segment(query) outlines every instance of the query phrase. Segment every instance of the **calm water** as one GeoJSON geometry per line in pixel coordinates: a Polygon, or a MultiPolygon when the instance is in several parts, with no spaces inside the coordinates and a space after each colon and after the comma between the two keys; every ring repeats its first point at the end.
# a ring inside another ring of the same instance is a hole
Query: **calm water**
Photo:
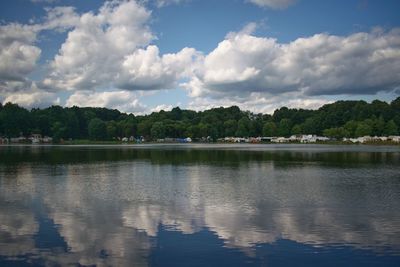
{"type": "Polygon", "coordinates": [[[212,145],[150,146],[78,146],[74,147],[50,146],[0,146],[0,266],[94,266],[362,266],[400,266],[400,147],[285,145],[246,145],[234,146],[212,145]]]}

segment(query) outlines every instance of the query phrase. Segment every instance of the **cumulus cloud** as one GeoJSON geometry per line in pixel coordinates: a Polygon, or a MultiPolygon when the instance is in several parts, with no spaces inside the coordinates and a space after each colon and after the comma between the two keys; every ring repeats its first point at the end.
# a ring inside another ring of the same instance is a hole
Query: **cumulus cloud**
{"type": "Polygon", "coordinates": [[[186,108],[199,111],[223,106],[224,107],[228,107],[234,105],[239,106],[241,109],[250,111],[256,113],[263,113],[272,114],[277,109],[283,106],[291,108],[316,109],[324,105],[332,102],[331,100],[320,97],[306,97],[298,93],[287,93],[280,95],[274,95],[254,92],[245,97],[231,96],[227,96],[220,98],[206,97],[208,96],[200,97],[196,97],[191,99],[186,108]]]}
{"type": "MultiPolygon", "coordinates": [[[[44,30],[64,30],[72,26],[77,23],[77,15],[72,7],[56,7],[54,8],[46,8],[47,14],[42,24],[36,24],[26,25],[15,23],[0,25],[0,91],[4,94],[12,92],[16,92],[38,90],[37,86],[32,87],[32,82],[28,77],[37,67],[37,63],[41,54],[41,50],[36,44],[39,33],[44,30]]],[[[19,95],[14,97],[20,99],[19,95]]]]}
{"type": "Polygon", "coordinates": [[[66,6],[60,6],[51,8],[49,7],[45,8],[47,14],[45,20],[42,24],[36,25],[37,28],[41,30],[49,30],[54,29],[60,31],[64,31],[79,24],[79,16],[76,12],[74,7],[66,6]]]}
{"type": "Polygon", "coordinates": [[[97,14],[90,12],[81,15],[78,23],[73,30],[69,32],[66,40],[51,65],[53,70],[50,76],[44,80],[44,84],[63,89],[90,89],[108,84],[111,81],[118,75],[118,71],[125,56],[131,54],[139,47],[147,45],[154,37],[146,23],[150,17],[150,13],[142,6],[134,1],[114,1],[107,2],[102,6],[97,14]]]}
{"type": "Polygon", "coordinates": [[[192,63],[198,54],[194,48],[185,48],[175,54],[166,54],[160,57],[159,50],[156,46],[151,45],[144,49],[140,49],[131,54],[126,56],[122,64],[122,75],[116,79],[117,85],[120,88],[136,90],[157,89],[169,89],[173,87],[179,78],[190,75],[193,69],[192,63]]]}
{"type": "Polygon", "coordinates": [[[64,8],[50,10],[48,17],[49,24],[55,27],[59,24],[69,26],[74,26],[60,50],[51,64],[52,72],[43,82],[44,87],[53,87],[66,90],[86,90],[110,87],[131,90],[147,90],[168,89],[175,86],[178,79],[192,71],[192,62],[198,54],[195,49],[185,48],[175,54],[167,54],[160,56],[158,47],[149,44],[155,38],[147,24],[151,13],[145,7],[134,1],[114,1],[105,3],[96,14],[90,12],[82,15],[77,19],[73,10],[64,8]]]}
{"type": "Polygon", "coordinates": [[[158,112],[162,110],[167,111],[169,111],[173,109],[173,105],[163,104],[159,105],[158,105],[150,110],[152,112],[158,112]]]}
{"type": "MultiPolygon", "coordinates": [[[[12,97],[8,94],[7,99],[19,100],[27,105],[25,97],[27,92],[32,91],[32,82],[26,77],[37,67],[36,63],[40,56],[41,50],[35,44],[38,34],[45,30],[69,31],[66,39],[48,67],[49,72],[43,79],[35,83],[36,91],[40,88],[45,91],[72,90],[104,90],[110,88],[120,88],[126,90],[149,90],[168,89],[178,86],[177,81],[183,77],[189,77],[194,69],[193,61],[202,55],[192,48],[184,48],[177,53],[160,55],[158,47],[150,44],[155,38],[148,25],[152,13],[137,1],[106,1],[98,12],[89,12],[79,15],[73,7],[45,7],[46,15],[40,23],[28,25],[12,24],[1,26],[0,47],[0,91],[5,92],[24,93],[12,97]]],[[[130,111],[142,108],[139,104],[119,106],[124,110],[130,111]]],[[[76,102],[75,96],[80,94],[73,94],[69,100],[76,102]]],[[[107,93],[95,95],[105,97],[111,95],[107,93]]]]}
{"type": "Polygon", "coordinates": [[[16,103],[21,106],[29,109],[34,108],[44,108],[53,105],[60,105],[61,103],[60,97],[54,92],[50,92],[40,89],[36,83],[37,82],[33,82],[26,80],[28,81],[0,81],[0,92],[3,92],[0,95],[0,101],[4,104],[8,102],[16,103]]]}
{"type": "Polygon", "coordinates": [[[0,81],[24,81],[27,75],[33,71],[39,58],[42,50],[33,44],[36,39],[36,31],[31,26],[18,24],[12,23],[14,24],[0,25],[0,81]]]}
{"type": "Polygon", "coordinates": [[[44,108],[53,105],[60,105],[60,98],[54,93],[38,90],[33,90],[35,91],[13,93],[9,94],[2,100],[3,104],[10,102],[15,103],[19,105],[29,109],[34,108],[44,108]]]}
{"type": "Polygon", "coordinates": [[[95,107],[104,107],[121,110],[121,112],[136,113],[141,113],[145,111],[147,107],[139,102],[137,95],[132,92],[124,91],[93,92],[87,91],[77,91],[68,98],[66,102],[66,106],[95,107]]]}
{"type": "Polygon", "coordinates": [[[264,7],[275,9],[284,9],[292,5],[297,1],[295,0],[246,0],[249,2],[258,6],[262,7],[266,8],[264,7]]]}
{"type": "Polygon", "coordinates": [[[392,91],[400,86],[400,29],[395,29],[387,32],[376,30],[369,33],[356,33],[345,37],[326,34],[319,34],[309,37],[297,39],[289,43],[279,43],[276,39],[264,37],[257,37],[246,32],[230,33],[213,51],[206,55],[201,68],[196,71],[196,75],[184,85],[193,97],[206,96],[223,97],[228,95],[235,96],[248,96],[252,93],[257,92],[277,95],[290,92],[297,92],[306,96],[315,95],[358,94],[372,94],[382,91],[392,91]]]}
{"type": "MultiPolygon", "coordinates": [[[[251,3],[260,7],[266,8],[279,9],[284,9],[292,5],[297,1],[295,0],[245,0],[243,1],[251,3]]],[[[162,7],[174,4],[179,4],[190,1],[191,0],[154,0],[157,7],[161,8],[162,7]]]]}
{"type": "MultiPolygon", "coordinates": [[[[32,104],[22,100],[31,92],[36,93],[43,89],[45,102],[52,103],[51,97],[56,90],[85,91],[73,93],[68,101],[82,105],[89,103],[110,107],[118,107],[127,112],[148,110],[139,103],[126,102],[116,105],[104,99],[111,97],[110,90],[121,90],[130,99],[137,99],[137,95],[127,91],[139,92],[180,87],[186,88],[191,98],[189,105],[197,109],[202,106],[239,104],[240,107],[255,111],[267,111],[280,105],[315,107],[326,102],[323,95],[351,94],[356,95],[400,91],[400,29],[385,31],[377,29],[367,32],[356,33],[346,36],[339,36],[323,33],[297,39],[284,44],[273,38],[254,36],[255,23],[251,23],[239,32],[230,33],[208,54],[203,54],[193,48],[184,48],[176,53],[160,54],[159,48],[151,43],[156,39],[149,26],[152,12],[144,6],[145,2],[117,0],[105,2],[99,10],[80,14],[72,7],[60,7],[46,8],[46,15],[36,24],[25,25],[13,23],[0,26],[0,90],[2,97],[11,99],[11,93],[17,94],[13,98],[28,106],[32,104]],[[67,38],[47,67],[48,72],[42,80],[33,82],[28,77],[36,69],[41,50],[36,44],[38,34],[46,30],[57,31],[68,31],[67,38]],[[98,103],[87,101],[81,104],[79,97],[89,96],[89,92],[97,92],[92,96],[101,98],[98,103]],[[294,97],[292,103],[287,101],[287,97],[294,97]]],[[[272,8],[284,8],[295,2],[288,0],[247,0],[257,5],[272,8]]],[[[160,6],[182,1],[154,0],[160,6]]],[[[113,91],[117,100],[119,95],[113,91]]]]}

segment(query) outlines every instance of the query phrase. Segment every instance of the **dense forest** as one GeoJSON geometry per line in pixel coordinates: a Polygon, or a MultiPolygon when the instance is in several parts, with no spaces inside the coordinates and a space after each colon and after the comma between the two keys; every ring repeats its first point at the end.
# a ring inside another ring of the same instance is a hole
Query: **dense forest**
{"type": "Polygon", "coordinates": [[[272,115],[266,114],[256,114],[246,111],[242,111],[236,106],[225,108],[221,107],[198,112],[190,110],[182,110],[178,106],[169,111],[154,112],[148,115],[138,116],[104,108],[89,108],[52,106],[44,109],[36,109],[28,110],[12,103],[0,104],[0,137],[28,136],[35,133],[45,136],[51,136],[55,141],[63,139],[71,139],[113,140],[119,137],[142,136],[148,140],[153,140],[166,137],[177,138],[190,137],[194,139],[211,136],[209,137],[214,140],[221,137],[232,136],[240,137],[257,136],[289,136],[293,134],[316,134],[336,138],[365,136],[363,135],[379,136],[398,135],[400,127],[400,97],[389,103],[377,100],[370,103],[363,101],[338,101],[334,103],[325,105],[317,110],[291,109],[284,107],[276,110],[272,115]]]}

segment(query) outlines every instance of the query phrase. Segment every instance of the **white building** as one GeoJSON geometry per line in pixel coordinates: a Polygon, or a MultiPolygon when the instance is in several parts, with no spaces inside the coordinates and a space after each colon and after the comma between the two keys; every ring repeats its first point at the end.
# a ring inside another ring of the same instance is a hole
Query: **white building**
{"type": "Polygon", "coordinates": [[[389,136],[388,139],[389,140],[393,142],[400,142],[400,136],[389,136]]]}
{"type": "Polygon", "coordinates": [[[278,143],[284,143],[289,142],[289,138],[281,137],[275,137],[277,138],[273,138],[272,137],[271,142],[278,143]]]}

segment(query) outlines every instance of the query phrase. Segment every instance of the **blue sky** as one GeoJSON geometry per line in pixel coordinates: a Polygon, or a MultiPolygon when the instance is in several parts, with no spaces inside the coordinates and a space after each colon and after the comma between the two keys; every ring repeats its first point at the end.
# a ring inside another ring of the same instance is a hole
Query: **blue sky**
{"type": "Polygon", "coordinates": [[[54,104],[66,106],[102,106],[140,114],[176,106],[200,110],[212,107],[236,105],[255,112],[270,112],[281,106],[312,108],[340,99],[379,99],[390,101],[400,94],[400,29],[400,1],[356,0],[343,1],[291,0],[176,0],[118,1],[6,0],[0,2],[0,102],[12,101],[26,107],[44,107],[54,104]]]}

